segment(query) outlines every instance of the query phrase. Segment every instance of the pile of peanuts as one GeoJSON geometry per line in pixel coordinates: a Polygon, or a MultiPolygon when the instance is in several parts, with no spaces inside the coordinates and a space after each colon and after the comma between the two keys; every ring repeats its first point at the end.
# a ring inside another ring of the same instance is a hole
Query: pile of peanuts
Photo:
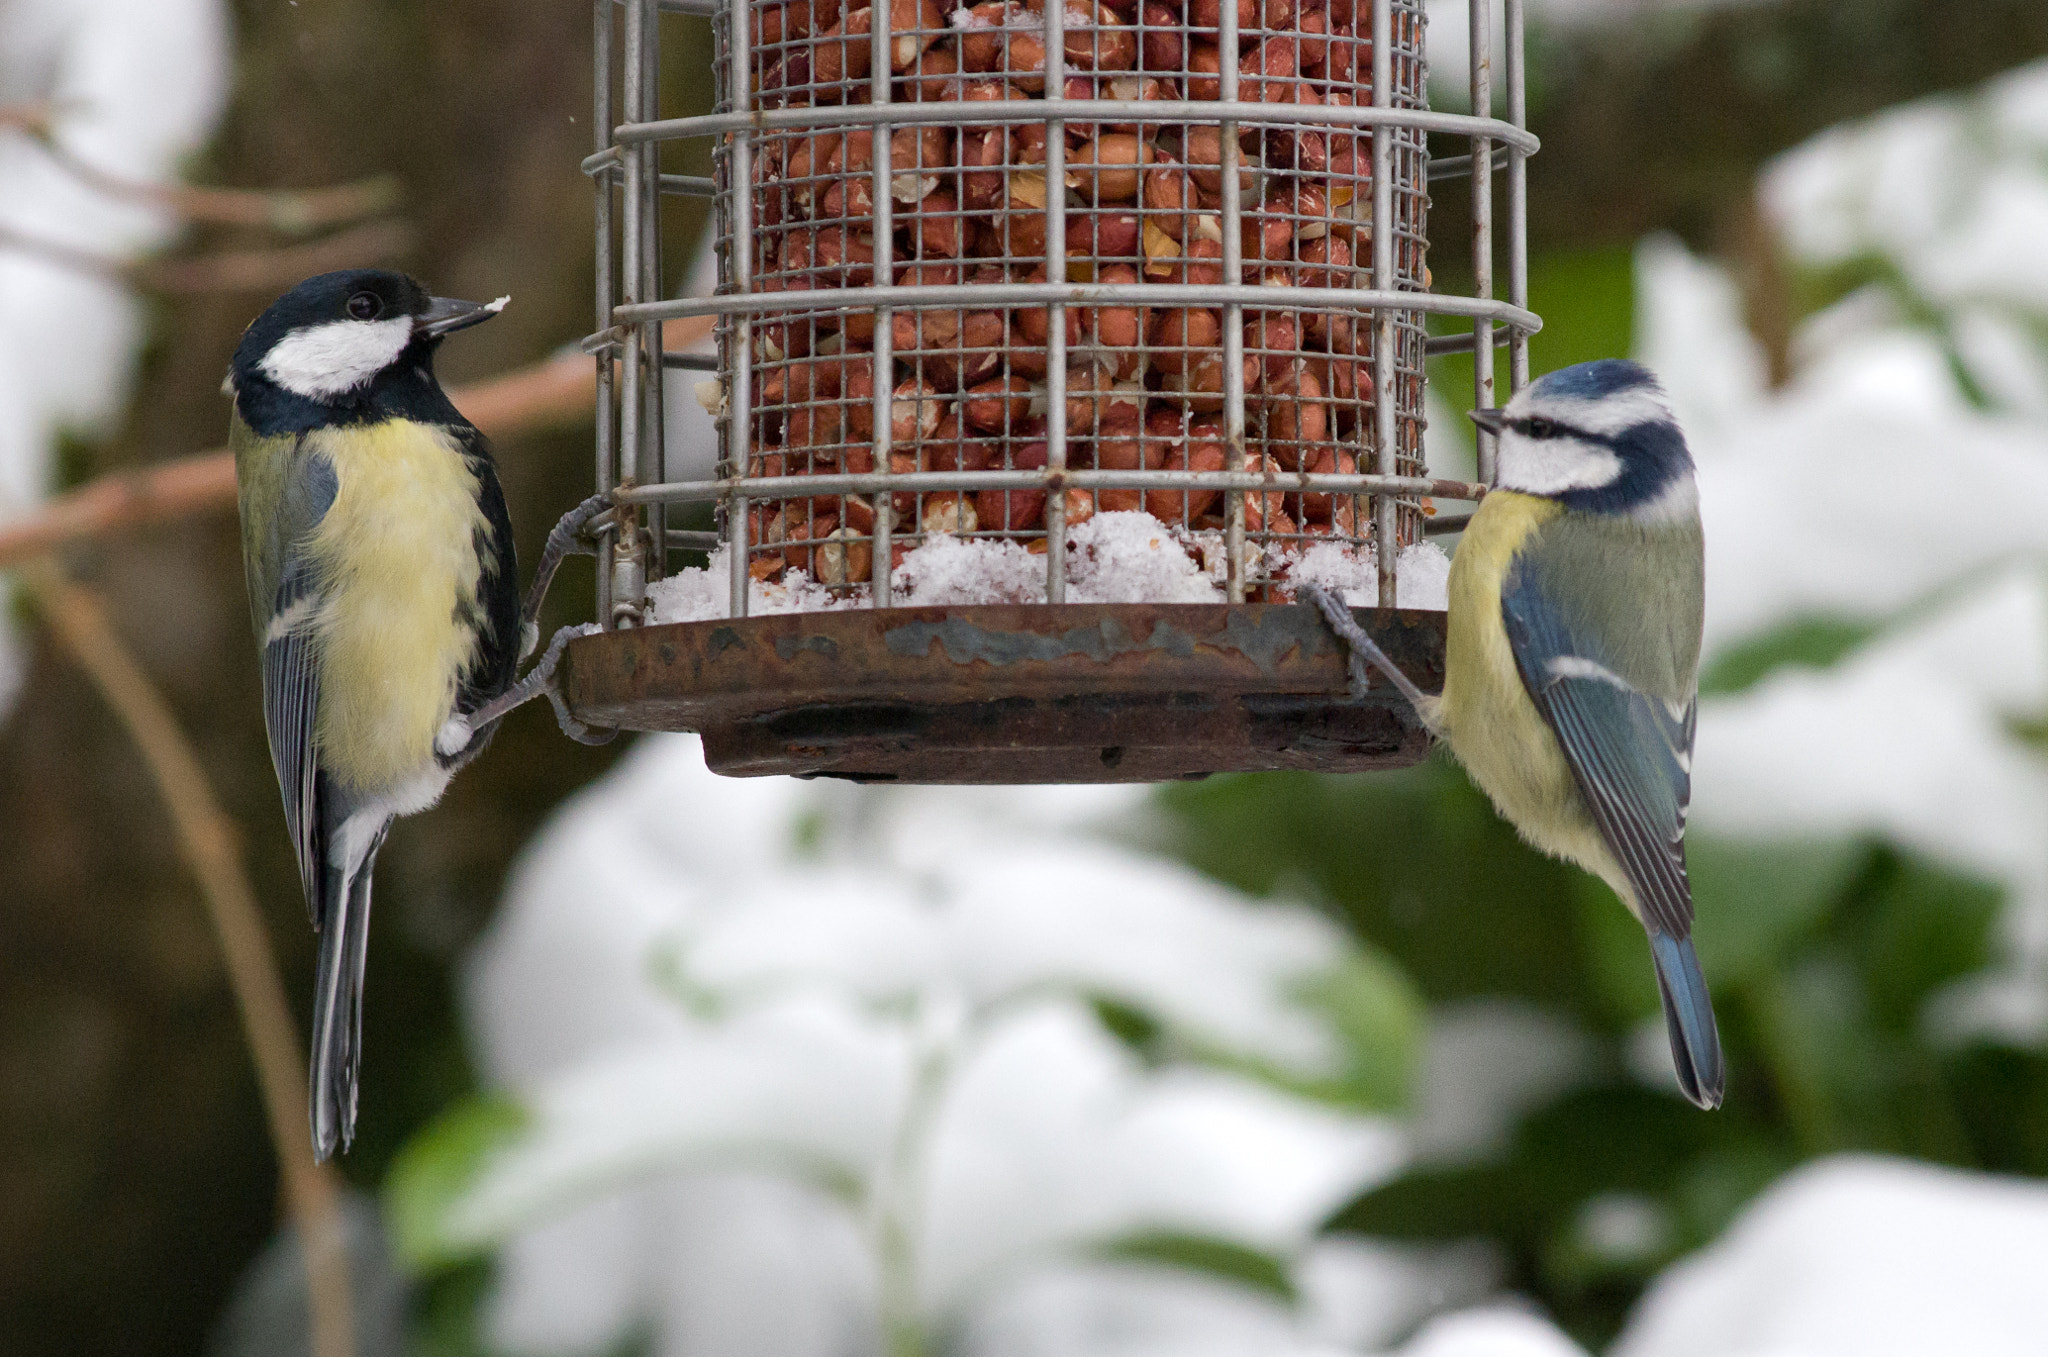
{"type": "MultiPolygon", "coordinates": [[[[835,308],[829,293],[877,282],[875,137],[887,136],[889,281],[910,287],[1047,281],[1048,194],[1065,195],[1064,278],[1117,285],[1223,283],[1223,148],[1220,124],[1129,122],[1130,113],[1064,122],[1064,183],[1048,184],[1048,123],[975,123],[970,106],[1046,95],[1045,0],[988,0],[948,12],[938,0],[751,0],[755,107],[817,109],[809,128],[753,134],[752,237],[729,246],[750,253],[755,292],[819,292],[818,309],[767,313],[752,324],[751,476],[864,473],[876,470],[876,379],[889,382],[888,469],[894,472],[1045,468],[1051,316],[1046,306],[910,306],[889,311],[888,370],[877,374],[875,311],[835,308]],[[960,103],[962,116],[943,125],[833,126],[833,107],[873,102],[881,91],[892,104],[960,103]],[[877,15],[886,15],[887,80],[875,80],[877,15]]],[[[1064,309],[1067,465],[1078,468],[1216,471],[1224,469],[1225,311],[1220,307],[1103,305],[1064,309]]],[[[1299,288],[1371,287],[1372,133],[1340,126],[1239,124],[1239,224],[1243,282],[1299,288]]],[[[1373,468],[1373,334],[1369,315],[1290,302],[1284,308],[1241,312],[1247,470],[1347,473],[1373,468]]],[[[897,558],[930,532],[1013,537],[1044,550],[1044,490],[805,497],[756,504],[747,529],[756,579],[794,567],[829,585],[849,587],[870,577],[877,512],[886,512],[897,558]]],[[[1068,99],[1211,100],[1221,97],[1220,0],[1064,0],[1064,94],[1068,99]]],[[[1371,103],[1372,45],[1369,0],[1236,0],[1238,99],[1285,108],[1371,103]]],[[[1247,492],[1244,527],[1260,543],[1368,537],[1369,513],[1352,495],[1247,492]]],[[[1099,511],[1139,509],[1191,531],[1222,527],[1222,492],[1186,489],[1065,491],[1064,522],[1073,526],[1099,511]]],[[[1396,268],[1401,287],[1426,287],[1420,141],[1402,140],[1396,154],[1396,268]]],[[[1420,466],[1420,318],[1402,318],[1397,449],[1406,468],[1420,466]]],[[[1422,106],[1421,0],[1395,0],[1395,101],[1422,106]]]]}

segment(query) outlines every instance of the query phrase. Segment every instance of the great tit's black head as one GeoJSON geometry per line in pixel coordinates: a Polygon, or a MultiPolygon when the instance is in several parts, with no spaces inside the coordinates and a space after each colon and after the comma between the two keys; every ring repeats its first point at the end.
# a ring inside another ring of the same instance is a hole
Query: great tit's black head
{"type": "Polygon", "coordinates": [[[272,304],[246,330],[234,356],[230,380],[239,392],[267,383],[296,398],[323,404],[343,404],[358,400],[383,372],[408,364],[430,373],[431,350],[445,334],[491,318],[506,303],[504,297],[487,305],[431,296],[416,280],[398,271],[366,269],[327,273],[304,280],[272,304]]]}
{"type": "Polygon", "coordinates": [[[1662,387],[1650,370],[1628,360],[1609,359],[1583,363],[1549,373],[1529,385],[1502,409],[1471,412],[1474,421],[1498,436],[1496,486],[1555,499],[1572,508],[1655,519],[1696,511],[1692,458],[1662,387]]]}

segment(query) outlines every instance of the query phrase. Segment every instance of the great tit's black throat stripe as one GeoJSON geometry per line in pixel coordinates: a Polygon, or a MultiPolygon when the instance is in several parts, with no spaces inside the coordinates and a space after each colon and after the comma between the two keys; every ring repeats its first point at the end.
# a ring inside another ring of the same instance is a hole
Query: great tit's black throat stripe
{"type": "Polygon", "coordinates": [[[258,371],[236,371],[237,407],[252,430],[262,436],[305,433],[317,429],[369,424],[395,418],[427,424],[467,427],[467,422],[441,389],[432,371],[432,353],[439,340],[417,338],[402,351],[398,359],[357,391],[327,400],[317,400],[288,391],[258,371]]]}

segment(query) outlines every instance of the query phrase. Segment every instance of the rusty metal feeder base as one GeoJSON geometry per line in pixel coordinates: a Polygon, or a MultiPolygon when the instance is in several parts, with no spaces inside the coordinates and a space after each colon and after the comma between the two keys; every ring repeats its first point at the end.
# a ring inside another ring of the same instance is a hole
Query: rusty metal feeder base
{"type": "MultiPolygon", "coordinates": [[[[1360,702],[1347,696],[1345,656],[1319,616],[1308,606],[1122,604],[908,608],[780,615],[627,629],[577,639],[565,651],[562,688],[573,714],[587,723],[628,729],[700,731],[710,768],[732,777],[783,774],[919,783],[1072,783],[1167,781],[1229,771],[1304,769],[1336,772],[1405,767],[1423,758],[1429,741],[1414,711],[1383,682],[1360,702]]],[[[1359,609],[1354,615],[1395,662],[1428,692],[1441,688],[1445,637],[1442,612],[1359,609]]]]}

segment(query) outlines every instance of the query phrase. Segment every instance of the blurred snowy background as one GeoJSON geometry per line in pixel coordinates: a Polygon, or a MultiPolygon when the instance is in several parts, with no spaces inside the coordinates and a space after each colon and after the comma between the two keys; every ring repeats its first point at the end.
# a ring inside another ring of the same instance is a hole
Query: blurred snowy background
{"type": "MultiPolygon", "coordinates": [[[[1447,761],[1376,778],[1241,777],[1162,789],[871,789],[712,779],[684,736],[582,750],[526,711],[437,811],[399,830],[381,866],[361,1140],[343,1168],[383,1227],[359,1257],[365,1355],[647,1354],[651,1357],[1141,1357],[1398,1353],[1405,1357],[1999,1357],[2042,1352],[2048,1321],[2048,529],[2048,9],[2031,0],[1531,0],[1532,236],[1537,368],[1630,351],[1664,374],[1699,458],[1711,577],[1693,844],[1700,942],[1731,1056],[1729,1105],[1704,1116],[1675,1097],[1640,936],[1600,885],[1524,851],[1447,761]]],[[[210,934],[132,753],[70,668],[16,616],[0,666],[0,1306],[0,1352],[303,1351],[260,1112],[210,934]]],[[[587,7],[514,0],[404,9],[364,4],[0,0],[0,110],[38,109],[72,156],[127,179],[305,188],[395,173],[410,240],[385,255],[458,296],[512,291],[520,304],[445,360],[452,381],[534,360],[587,327],[587,7]]],[[[216,445],[226,416],[214,385],[261,289],[128,287],[54,256],[53,242],[115,260],[207,258],[252,242],[93,192],[8,121],[0,135],[0,516],[96,475],[216,445]]],[[[231,523],[219,516],[107,539],[65,558],[104,589],[238,819],[296,995],[311,955],[263,745],[231,523]]],[[[503,443],[522,546],[582,492],[587,439],[553,434],[503,443]]],[[[1460,466],[1469,362],[1436,369],[1431,458],[1460,466]]],[[[1463,5],[1431,5],[1442,107],[1459,106],[1463,5]]],[[[1462,189],[1438,185],[1434,270],[1459,289],[1462,189]]],[[[700,24],[672,20],[670,70],[704,50],[700,24]]],[[[557,601],[569,621],[587,577],[569,573],[557,601]]],[[[695,108],[705,90],[680,81],[664,107],[695,108]]]]}

